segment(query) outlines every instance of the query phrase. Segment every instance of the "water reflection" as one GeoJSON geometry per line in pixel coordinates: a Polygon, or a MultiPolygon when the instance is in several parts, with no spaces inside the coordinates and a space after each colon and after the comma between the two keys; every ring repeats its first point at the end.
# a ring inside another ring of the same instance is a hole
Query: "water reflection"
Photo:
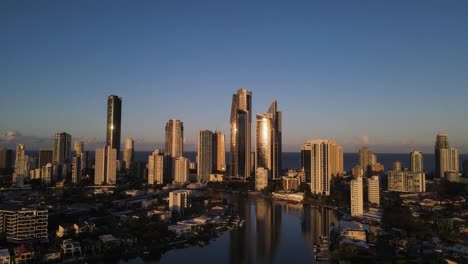
{"type": "Polygon", "coordinates": [[[293,204],[261,198],[241,198],[233,202],[236,206],[241,218],[246,220],[245,225],[241,228],[230,232],[229,258],[231,263],[282,263],[287,260],[287,256],[291,256],[298,255],[303,257],[299,262],[313,262],[313,243],[319,243],[319,236],[328,236],[330,231],[330,224],[337,224],[337,217],[333,211],[325,208],[319,208],[297,204],[293,204]],[[287,221],[286,225],[282,227],[282,221],[287,221]],[[302,254],[294,252],[302,249],[302,254]],[[292,228],[296,230],[287,230],[292,228]]]}
{"type": "Polygon", "coordinates": [[[320,236],[329,236],[330,231],[330,227],[333,223],[334,226],[337,222],[337,218],[334,211],[325,208],[319,207],[304,206],[303,210],[302,231],[304,240],[313,242],[310,244],[318,244],[320,236]]]}

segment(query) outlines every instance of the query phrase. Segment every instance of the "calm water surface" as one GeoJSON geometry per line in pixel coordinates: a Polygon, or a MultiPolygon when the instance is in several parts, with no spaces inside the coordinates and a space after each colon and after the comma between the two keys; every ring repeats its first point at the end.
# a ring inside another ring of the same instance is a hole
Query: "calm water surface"
{"type": "MultiPolygon", "coordinates": [[[[246,220],[246,224],[238,230],[228,231],[204,247],[194,247],[172,250],[164,254],[159,263],[189,263],[195,261],[202,261],[206,263],[284,263],[290,262],[297,263],[314,263],[313,243],[318,243],[320,235],[328,235],[330,223],[337,223],[337,215],[331,210],[287,203],[263,198],[234,198],[232,200],[237,207],[241,218],[246,220]]],[[[139,259],[127,261],[121,261],[121,263],[149,263],[139,259]]]]}

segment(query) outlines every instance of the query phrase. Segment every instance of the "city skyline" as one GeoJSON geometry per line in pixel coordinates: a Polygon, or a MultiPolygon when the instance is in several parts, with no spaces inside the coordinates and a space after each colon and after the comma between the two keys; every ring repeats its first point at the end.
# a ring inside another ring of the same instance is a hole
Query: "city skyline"
{"type": "Polygon", "coordinates": [[[115,94],[123,98],[121,138],[135,138],[135,149],[149,151],[164,147],[164,121],[175,118],[185,121],[186,150],[195,151],[197,130],[215,128],[229,135],[230,96],[234,90],[245,87],[254,93],[252,115],[262,113],[264,106],[273,100],[280,101],[283,114],[283,151],[297,152],[304,141],[314,138],[329,138],[340,142],[346,152],[355,152],[364,145],[379,153],[408,153],[417,149],[427,154],[433,151],[433,135],[443,132],[450,136],[451,145],[468,154],[468,127],[464,121],[468,108],[464,100],[468,95],[468,78],[464,71],[468,66],[468,37],[462,25],[467,25],[468,3],[464,2],[394,1],[390,3],[368,3],[357,6],[350,3],[302,2],[287,5],[273,1],[267,4],[239,2],[233,3],[201,3],[179,8],[173,3],[145,3],[129,6],[117,1],[110,7],[102,3],[55,3],[50,5],[35,3],[24,5],[15,1],[0,2],[0,32],[9,38],[0,44],[0,52],[4,59],[0,61],[1,113],[9,113],[0,119],[0,147],[15,148],[16,143],[23,143],[27,149],[50,148],[54,133],[65,131],[84,143],[89,150],[105,146],[103,98],[115,94]]]}

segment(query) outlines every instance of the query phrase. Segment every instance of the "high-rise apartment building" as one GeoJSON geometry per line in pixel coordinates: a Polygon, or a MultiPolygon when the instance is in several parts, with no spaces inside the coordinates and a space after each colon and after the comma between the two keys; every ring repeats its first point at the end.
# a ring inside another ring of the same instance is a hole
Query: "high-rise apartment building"
{"type": "Polygon", "coordinates": [[[82,153],[75,155],[72,160],[72,175],[71,182],[75,184],[79,183],[82,175],[82,166],[81,155],[82,153]]]}
{"type": "Polygon", "coordinates": [[[165,162],[166,159],[163,152],[159,150],[155,150],[148,158],[148,185],[164,184],[165,162]]]}
{"type": "Polygon", "coordinates": [[[359,150],[359,164],[364,171],[365,175],[369,170],[369,166],[371,166],[377,163],[377,158],[375,154],[372,151],[365,147],[364,147],[359,150]]]}
{"type": "Polygon", "coordinates": [[[454,148],[450,148],[449,151],[449,167],[450,171],[457,172],[461,171],[460,170],[459,163],[459,154],[458,149],[454,148]]]}
{"type": "Polygon", "coordinates": [[[124,146],[123,156],[123,160],[125,164],[125,169],[128,170],[132,168],[132,166],[134,159],[134,140],[131,138],[126,138],[124,146]]]}
{"type": "Polygon", "coordinates": [[[11,242],[18,243],[29,242],[35,239],[42,240],[46,240],[48,236],[47,230],[48,222],[48,210],[21,208],[23,209],[16,210],[0,209],[0,233],[4,233],[8,241],[11,242]]]}
{"type": "Polygon", "coordinates": [[[173,119],[166,122],[165,133],[165,154],[173,158],[177,157],[181,157],[183,154],[183,143],[184,131],[183,122],[177,119],[173,119]]]}
{"type": "MultiPolygon", "coordinates": [[[[175,183],[185,183],[189,181],[189,164],[190,162],[188,158],[180,157],[176,157],[178,158],[173,158],[173,168],[172,166],[173,174],[173,179],[175,183]]],[[[209,175],[208,177],[208,182],[209,180],[209,175]]]]}
{"type": "Polygon", "coordinates": [[[213,170],[217,172],[225,172],[226,170],[226,159],[225,136],[222,132],[218,131],[215,131],[213,135],[213,170]]]}
{"type": "Polygon", "coordinates": [[[388,171],[388,191],[405,192],[425,192],[426,188],[425,173],[421,172],[399,171],[388,171]]]}
{"type": "Polygon", "coordinates": [[[172,212],[176,212],[180,214],[183,212],[183,209],[191,207],[190,200],[190,191],[188,190],[176,190],[178,191],[173,191],[169,193],[169,210],[172,212]]]}
{"type": "Polygon", "coordinates": [[[446,171],[450,171],[449,153],[449,149],[450,147],[448,142],[447,135],[444,133],[439,133],[436,138],[435,149],[435,177],[443,177],[445,172],[446,171]]]}
{"type": "Polygon", "coordinates": [[[13,184],[17,186],[22,186],[24,182],[24,179],[28,177],[29,171],[29,158],[25,153],[25,148],[23,144],[17,144],[15,156],[16,156],[15,161],[13,179],[13,184]]]}
{"type": "Polygon", "coordinates": [[[410,171],[413,172],[424,172],[423,161],[423,153],[419,151],[414,151],[410,153],[410,171]]]}
{"type": "Polygon", "coordinates": [[[393,162],[393,166],[392,166],[394,171],[401,171],[402,169],[401,162],[398,160],[393,162]]]}
{"type": "Polygon", "coordinates": [[[310,183],[311,192],[315,194],[330,195],[330,183],[333,176],[340,175],[343,171],[343,151],[342,147],[336,144],[336,141],[328,140],[309,140],[302,146],[301,153],[301,167],[305,174],[306,182],[310,183]]]}
{"type": "Polygon", "coordinates": [[[108,96],[107,111],[107,116],[106,139],[106,147],[110,147],[111,149],[115,149],[117,154],[117,160],[120,156],[121,124],[122,98],[115,95],[108,96]]]}
{"type": "Polygon", "coordinates": [[[10,149],[1,148],[0,151],[0,175],[11,173],[12,167],[13,155],[13,151],[10,149]]]}
{"type": "Polygon", "coordinates": [[[42,183],[48,186],[49,185],[50,185],[54,174],[53,167],[52,163],[47,163],[46,165],[41,168],[41,178],[42,183]]]}
{"type": "Polygon", "coordinates": [[[83,153],[84,149],[84,145],[83,141],[75,141],[74,144],[74,149],[75,155],[83,153]]]}
{"type": "Polygon", "coordinates": [[[199,130],[197,137],[197,180],[200,182],[208,182],[210,175],[213,171],[213,133],[208,130],[199,130]]]}
{"type": "Polygon", "coordinates": [[[109,147],[102,148],[96,149],[95,166],[95,176],[94,185],[116,185],[116,178],[117,156],[117,150],[109,147]]]}
{"type": "Polygon", "coordinates": [[[282,113],[277,110],[277,101],[274,101],[266,114],[261,114],[256,116],[256,160],[255,164],[256,168],[262,167],[269,170],[271,179],[275,180],[280,179],[280,175],[282,159],[281,160],[282,148],[282,113]]]}
{"type": "Polygon", "coordinates": [[[72,139],[71,135],[66,133],[67,132],[56,133],[55,137],[53,153],[53,162],[62,163],[66,163],[71,161],[71,143],[72,139]]]}
{"type": "Polygon", "coordinates": [[[53,161],[53,156],[54,150],[52,149],[40,149],[39,152],[39,156],[38,167],[41,168],[47,164],[48,163],[52,163],[53,161]]]}
{"type": "Polygon", "coordinates": [[[363,197],[363,177],[359,177],[352,180],[351,181],[350,187],[351,197],[351,216],[361,216],[363,215],[363,211],[364,205],[363,207],[364,202],[363,197]]]}
{"type": "Polygon", "coordinates": [[[368,199],[369,203],[379,205],[380,203],[380,191],[379,176],[373,176],[370,178],[368,178],[368,199]]]}
{"type": "Polygon", "coordinates": [[[230,139],[231,167],[231,175],[244,180],[251,176],[251,162],[250,158],[251,152],[251,130],[252,108],[252,92],[246,89],[239,89],[236,94],[233,95],[230,122],[231,135],[230,139]]]}

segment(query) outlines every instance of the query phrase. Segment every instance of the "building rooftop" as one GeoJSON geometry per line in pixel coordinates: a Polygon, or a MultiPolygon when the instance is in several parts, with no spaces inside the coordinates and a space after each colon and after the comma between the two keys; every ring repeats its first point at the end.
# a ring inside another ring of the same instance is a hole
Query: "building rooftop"
{"type": "Polygon", "coordinates": [[[7,249],[0,249],[0,257],[5,257],[10,256],[9,250],[7,249]]]}

